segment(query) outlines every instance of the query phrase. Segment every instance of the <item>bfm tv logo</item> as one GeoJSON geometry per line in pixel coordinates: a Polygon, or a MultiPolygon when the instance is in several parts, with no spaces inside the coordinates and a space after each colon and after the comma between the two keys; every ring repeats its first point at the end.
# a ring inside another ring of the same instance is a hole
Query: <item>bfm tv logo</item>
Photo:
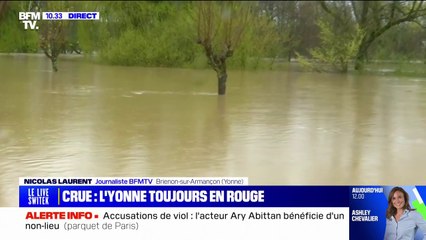
{"type": "Polygon", "coordinates": [[[21,23],[24,23],[24,29],[29,29],[33,30],[38,29],[40,28],[37,26],[37,20],[41,20],[41,13],[39,12],[19,12],[19,20],[23,22],[21,23]],[[34,21],[31,21],[32,20],[34,21]]]}

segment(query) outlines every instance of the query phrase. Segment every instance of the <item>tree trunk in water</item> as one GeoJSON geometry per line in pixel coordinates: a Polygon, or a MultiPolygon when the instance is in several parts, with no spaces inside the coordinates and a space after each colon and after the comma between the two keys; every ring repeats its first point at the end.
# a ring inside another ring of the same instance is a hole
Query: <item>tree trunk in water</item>
{"type": "Polygon", "coordinates": [[[366,51],[361,48],[360,49],[356,56],[355,61],[355,70],[363,70],[364,64],[366,57],[366,51]]]}
{"type": "Polygon", "coordinates": [[[57,64],[57,59],[56,58],[52,58],[51,60],[52,66],[53,71],[56,72],[58,71],[57,64]]]}
{"type": "Polygon", "coordinates": [[[217,72],[218,82],[218,95],[225,95],[226,91],[226,87],[227,75],[226,70],[221,70],[217,72]]]}
{"type": "Polygon", "coordinates": [[[363,70],[364,64],[367,58],[368,50],[369,47],[372,43],[380,34],[379,35],[375,34],[371,34],[367,37],[364,37],[361,43],[356,56],[355,63],[355,70],[363,70]]]}

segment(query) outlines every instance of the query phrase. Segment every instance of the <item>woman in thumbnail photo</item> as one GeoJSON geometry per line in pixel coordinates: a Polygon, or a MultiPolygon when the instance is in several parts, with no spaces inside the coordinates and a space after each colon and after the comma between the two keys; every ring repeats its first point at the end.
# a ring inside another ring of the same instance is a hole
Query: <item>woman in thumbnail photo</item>
{"type": "Polygon", "coordinates": [[[426,236],[426,222],[421,214],[416,211],[412,209],[409,203],[409,195],[403,188],[399,187],[394,187],[389,194],[388,199],[388,207],[386,213],[386,223],[385,240],[398,240],[407,239],[414,240],[418,229],[422,229],[421,230],[424,236],[426,236]]]}

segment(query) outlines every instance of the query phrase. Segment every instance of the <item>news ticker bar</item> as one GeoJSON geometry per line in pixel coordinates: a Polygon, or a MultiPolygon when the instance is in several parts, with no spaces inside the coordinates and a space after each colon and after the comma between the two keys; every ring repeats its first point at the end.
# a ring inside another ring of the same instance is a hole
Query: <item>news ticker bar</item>
{"type": "Polygon", "coordinates": [[[20,186],[19,192],[20,196],[19,207],[291,207],[344,207],[349,205],[349,187],[316,187],[308,186],[304,187],[278,186],[85,186],[81,185],[77,186],[20,186]],[[315,197],[315,201],[311,200],[315,197]]]}
{"type": "MultiPolygon", "coordinates": [[[[72,221],[89,221],[87,226],[97,226],[99,231],[105,231],[101,226],[118,224],[118,228],[123,224],[134,224],[131,226],[152,226],[151,230],[156,229],[157,224],[164,224],[167,219],[171,226],[179,222],[181,227],[210,221],[208,225],[216,223],[220,232],[230,226],[234,229],[240,227],[254,229],[249,224],[255,224],[266,229],[274,229],[270,236],[279,234],[281,229],[280,224],[290,225],[289,231],[296,236],[299,231],[290,230],[298,226],[305,228],[332,229],[339,224],[342,231],[338,234],[332,233],[335,239],[370,239],[384,239],[387,222],[386,214],[388,206],[388,199],[394,186],[278,186],[248,185],[248,179],[244,178],[119,178],[38,178],[26,177],[19,180],[19,209],[26,222],[25,229],[36,227],[48,229],[42,224],[55,224],[65,231],[74,231],[72,221]],[[122,217],[132,222],[114,222],[117,217],[122,217]],[[198,180],[204,180],[203,185],[197,185],[198,180]],[[233,184],[225,185],[223,180],[228,181],[233,184]],[[154,218],[143,219],[146,214],[154,218]],[[239,225],[240,220],[249,225],[239,225]]],[[[401,186],[409,196],[407,202],[426,220],[426,208],[423,200],[426,196],[426,186],[401,186]]],[[[188,231],[183,239],[187,239],[195,233],[188,231]]],[[[257,234],[265,233],[264,229],[251,232],[257,234]]],[[[202,232],[210,230],[202,227],[202,232]]],[[[83,226],[76,223],[77,228],[83,226]]],[[[301,237],[297,239],[312,239],[301,237]]]]}
{"type": "MultiPolygon", "coordinates": [[[[24,177],[19,179],[19,207],[26,207],[349,207],[359,203],[385,201],[390,190],[390,186],[264,186],[248,185],[248,178],[244,177],[189,178],[185,177],[168,177],[164,178],[148,177],[106,177],[50,178],[24,177]]],[[[414,205],[424,206],[423,199],[426,195],[425,186],[409,186],[407,191],[410,195],[414,205]]]]}
{"type": "Polygon", "coordinates": [[[34,21],[41,20],[100,20],[100,13],[98,12],[19,12],[19,19],[20,21],[29,20],[36,20],[34,21]]]}
{"type": "MultiPolygon", "coordinates": [[[[81,239],[140,239],[163,240],[171,239],[180,240],[189,240],[246,239],[264,239],[273,240],[290,239],[307,240],[316,239],[339,240],[349,239],[349,208],[343,208],[151,208],[147,209],[141,208],[62,208],[58,209],[22,208],[0,208],[0,225],[4,236],[12,236],[16,239],[70,240],[81,239]]],[[[374,238],[366,238],[360,235],[358,239],[369,240],[374,238]]],[[[381,232],[376,233],[383,236],[381,232]]]]}

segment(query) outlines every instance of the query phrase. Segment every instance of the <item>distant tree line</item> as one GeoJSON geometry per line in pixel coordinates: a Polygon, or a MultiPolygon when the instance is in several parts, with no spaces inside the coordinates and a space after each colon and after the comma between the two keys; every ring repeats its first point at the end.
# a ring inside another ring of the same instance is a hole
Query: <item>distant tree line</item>
{"type": "Polygon", "coordinates": [[[44,52],[51,61],[53,69],[57,71],[57,60],[59,55],[65,53],[79,53],[108,64],[148,66],[181,67],[212,67],[218,75],[218,93],[225,94],[226,87],[226,68],[247,68],[270,67],[276,62],[297,60],[316,69],[325,64],[345,73],[351,67],[361,71],[364,65],[372,60],[426,60],[426,4],[422,1],[269,1],[248,2],[148,1],[21,1],[0,1],[0,52],[44,52]],[[101,16],[100,21],[39,21],[41,28],[37,31],[24,30],[23,24],[18,21],[18,11],[99,11],[101,16]]]}

